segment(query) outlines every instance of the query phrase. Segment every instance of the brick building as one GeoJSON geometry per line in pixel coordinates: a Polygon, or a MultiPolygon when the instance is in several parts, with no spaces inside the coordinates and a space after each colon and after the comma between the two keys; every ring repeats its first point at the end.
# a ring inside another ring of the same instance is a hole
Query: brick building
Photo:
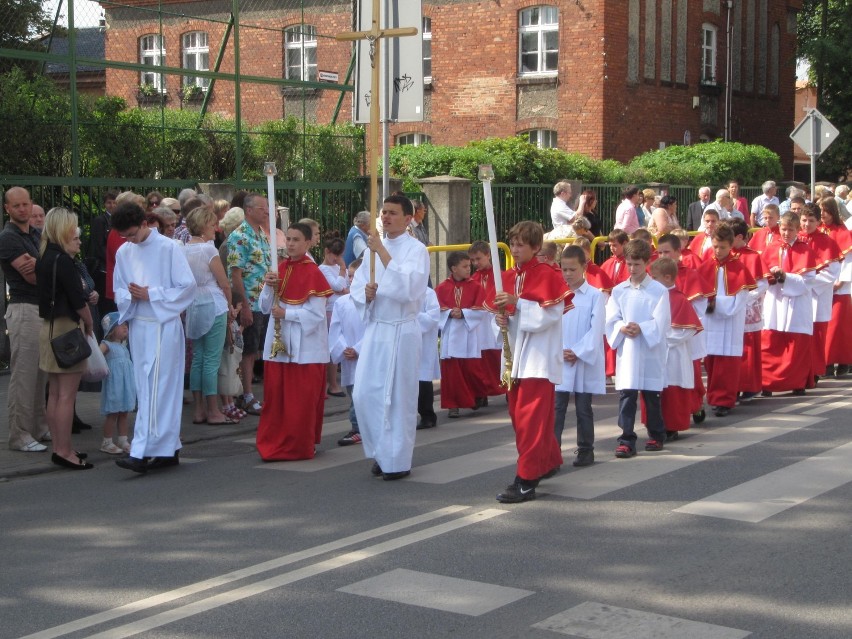
{"type": "MultiPolygon", "coordinates": [[[[731,140],[765,145],[780,154],[786,173],[792,173],[793,149],[788,136],[794,119],[796,15],[802,0],[423,0],[425,121],[392,126],[395,143],[457,144],[476,138],[522,134],[541,145],[624,161],[663,144],[725,137],[728,76],[731,93],[729,129],[731,140]]],[[[270,0],[255,10],[252,2],[240,2],[240,76],[316,80],[318,70],[337,72],[342,83],[350,60],[351,44],[334,41],[334,34],[352,29],[353,2],[342,0],[306,0],[302,3],[270,0]]],[[[106,5],[106,58],[188,69],[211,68],[226,31],[231,2],[220,0],[161,4],[175,15],[163,15],[161,41],[156,12],[141,14],[134,7],[157,7],[149,0],[125,0],[129,6],[106,5]]],[[[240,117],[252,123],[293,114],[328,123],[341,95],[336,89],[279,87],[252,80],[241,81],[240,117]]],[[[196,84],[205,92],[208,81],[199,77],[133,72],[107,69],[107,93],[135,100],[138,84],[153,84],[162,98],[171,101],[186,84],[196,84]]],[[[217,81],[209,103],[212,111],[234,115],[234,83],[217,81]]],[[[234,73],[233,36],[224,48],[220,71],[234,73]]],[[[347,94],[341,107],[345,118],[351,111],[351,95],[347,94]]]]}

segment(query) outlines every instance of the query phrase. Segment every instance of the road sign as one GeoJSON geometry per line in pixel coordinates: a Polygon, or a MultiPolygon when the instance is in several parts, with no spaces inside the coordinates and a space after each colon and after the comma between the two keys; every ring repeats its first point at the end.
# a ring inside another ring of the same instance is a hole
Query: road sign
{"type": "Polygon", "coordinates": [[[820,156],[839,135],[839,131],[816,109],[811,109],[789,136],[808,156],[820,156]]]}
{"type": "Polygon", "coordinates": [[[339,79],[339,74],[336,72],[322,71],[318,71],[318,81],[323,82],[338,83],[339,79]]]}

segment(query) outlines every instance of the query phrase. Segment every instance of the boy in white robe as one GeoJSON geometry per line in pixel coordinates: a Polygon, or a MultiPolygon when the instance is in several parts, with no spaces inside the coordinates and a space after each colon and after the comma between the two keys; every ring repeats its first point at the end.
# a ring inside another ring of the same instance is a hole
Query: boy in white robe
{"type": "Polygon", "coordinates": [[[555,435],[561,447],[565,418],[570,397],[573,391],[576,415],[577,445],[576,458],[572,465],[580,468],[594,463],[594,416],[592,408],[592,394],[605,394],[606,388],[604,350],[602,337],[604,333],[606,296],[599,290],[591,286],[585,279],[587,257],[585,251],[578,246],[568,246],[563,251],[560,262],[563,278],[573,294],[573,309],[562,316],[563,373],[561,383],[555,386],[555,435]]]}
{"type": "Polygon", "coordinates": [[[419,373],[418,411],[419,417],[417,430],[429,429],[437,426],[437,416],[434,409],[434,388],[433,381],[440,378],[440,373],[438,343],[438,333],[441,316],[440,307],[434,290],[427,287],[422,311],[418,314],[418,320],[422,333],[422,343],[419,373]]]}
{"type": "Polygon", "coordinates": [[[421,331],[417,318],[422,306],[429,275],[430,263],[426,247],[406,232],[413,215],[413,206],[408,198],[392,195],[385,199],[382,210],[382,221],[386,239],[372,233],[368,240],[368,250],[350,288],[352,298],[366,324],[366,328],[355,376],[353,397],[366,458],[375,460],[370,472],[387,480],[397,480],[410,474],[416,428],[419,361],[421,353],[421,331]],[[370,253],[375,253],[375,283],[370,283],[370,253]]]}
{"type": "Polygon", "coordinates": [[[190,306],[195,296],[196,283],[181,247],[147,226],[144,209],[131,201],[117,207],[111,218],[112,228],[127,241],[117,252],[113,281],[115,300],[120,314],[119,323],[128,322],[131,353],[136,381],[138,405],[130,456],[116,461],[117,466],[144,474],[148,469],[179,464],[181,414],[183,405],[183,383],[185,338],[180,314],[190,306]]]}
{"type": "Polygon", "coordinates": [[[645,241],[630,239],[623,252],[630,278],[614,287],[606,308],[606,336],[610,346],[616,353],[615,389],[620,393],[618,422],[622,430],[615,452],[616,457],[628,458],[636,455],[636,436],[634,427],[638,394],[642,393],[647,412],[647,427],[650,438],[645,445],[645,451],[658,451],[664,449],[665,431],[661,413],[660,394],[665,385],[665,373],[667,350],[666,335],[671,323],[669,296],[666,288],[651,278],[646,271],[651,255],[651,248],[645,241]]]}

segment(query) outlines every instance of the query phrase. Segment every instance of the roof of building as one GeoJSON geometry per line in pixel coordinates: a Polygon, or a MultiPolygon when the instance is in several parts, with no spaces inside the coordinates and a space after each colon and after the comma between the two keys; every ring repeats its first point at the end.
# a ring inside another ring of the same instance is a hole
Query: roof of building
{"type": "MultiPolygon", "coordinates": [[[[99,27],[76,28],[76,56],[98,59],[105,59],[105,35],[103,30],[99,27]]],[[[65,35],[60,37],[54,37],[50,45],[49,53],[64,55],[69,53],[69,37],[65,35]]],[[[69,74],[69,68],[67,63],[48,62],[45,70],[47,74],[69,74]]],[[[86,65],[78,64],[76,68],[77,73],[104,72],[104,67],[100,65],[86,65]]],[[[44,37],[43,41],[46,45],[50,37],[44,37]]]]}

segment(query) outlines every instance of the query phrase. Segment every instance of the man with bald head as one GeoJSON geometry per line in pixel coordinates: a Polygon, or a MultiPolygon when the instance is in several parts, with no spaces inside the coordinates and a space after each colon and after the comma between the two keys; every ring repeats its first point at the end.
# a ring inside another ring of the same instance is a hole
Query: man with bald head
{"type": "Polygon", "coordinates": [[[0,235],[0,262],[9,290],[9,300],[5,316],[11,349],[8,395],[9,449],[25,452],[43,452],[47,448],[40,442],[50,438],[45,419],[45,391],[47,376],[39,368],[39,334],[43,321],[39,318],[38,305],[39,299],[34,268],[38,257],[39,235],[30,224],[33,208],[29,192],[22,187],[12,187],[4,193],[4,208],[9,218],[0,235]]]}

